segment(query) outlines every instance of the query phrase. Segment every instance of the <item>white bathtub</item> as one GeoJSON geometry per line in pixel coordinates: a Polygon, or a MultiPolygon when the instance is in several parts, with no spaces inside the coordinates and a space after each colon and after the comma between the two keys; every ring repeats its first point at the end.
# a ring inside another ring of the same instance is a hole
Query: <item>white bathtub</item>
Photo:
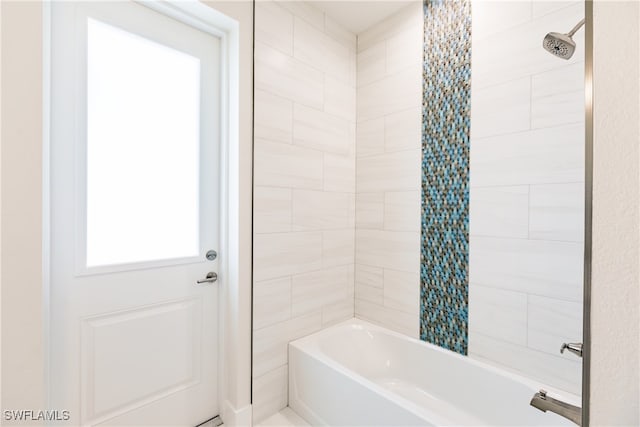
{"type": "MultiPolygon", "coordinates": [[[[529,405],[531,397],[541,388],[540,384],[424,342],[404,336],[361,320],[354,319],[289,343],[289,406],[312,425],[341,426],[549,426],[575,425],[551,412],[543,413],[529,405]]],[[[543,387],[548,390],[548,394],[579,406],[579,397],[543,387]]]]}

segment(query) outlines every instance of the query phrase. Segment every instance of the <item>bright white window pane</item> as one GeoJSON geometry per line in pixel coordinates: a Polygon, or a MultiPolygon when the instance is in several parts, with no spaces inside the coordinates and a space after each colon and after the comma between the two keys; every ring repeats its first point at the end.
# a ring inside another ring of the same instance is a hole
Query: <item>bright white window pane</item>
{"type": "Polygon", "coordinates": [[[195,57],[89,18],[88,23],[87,120],[87,266],[91,267],[198,256],[199,248],[199,167],[200,61],[195,57]]]}

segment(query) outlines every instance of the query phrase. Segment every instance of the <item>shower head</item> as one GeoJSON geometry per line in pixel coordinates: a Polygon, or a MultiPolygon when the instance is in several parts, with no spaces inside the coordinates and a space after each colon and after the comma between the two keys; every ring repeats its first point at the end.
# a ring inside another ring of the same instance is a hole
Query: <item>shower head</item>
{"type": "Polygon", "coordinates": [[[551,32],[544,37],[543,46],[547,51],[560,58],[568,60],[574,53],[576,45],[572,38],[566,34],[563,34],[555,32],[551,32]]]}
{"type": "Polygon", "coordinates": [[[554,32],[550,32],[544,37],[543,44],[544,49],[556,56],[563,59],[568,60],[572,56],[575,51],[576,45],[572,38],[575,33],[585,22],[583,18],[569,33],[565,34],[554,32]]]}

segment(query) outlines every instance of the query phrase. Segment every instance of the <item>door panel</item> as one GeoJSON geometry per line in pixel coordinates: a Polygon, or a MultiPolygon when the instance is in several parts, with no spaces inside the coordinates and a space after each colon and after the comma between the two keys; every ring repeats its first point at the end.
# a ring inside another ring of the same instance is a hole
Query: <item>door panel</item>
{"type": "Polygon", "coordinates": [[[218,260],[206,260],[207,250],[218,250],[220,103],[220,39],[135,3],[52,3],[51,255],[51,407],[70,410],[70,425],[196,425],[217,414],[218,283],[195,284],[217,268],[218,260]]]}
{"type": "Polygon", "coordinates": [[[125,408],[139,406],[192,386],[201,381],[200,337],[202,329],[202,300],[191,298],[183,300],[87,318],[82,321],[82,389],[86,399],[87,416],[92,420],[125,408]],[[122,346],[128,350],[121,351],[122,346]]]}

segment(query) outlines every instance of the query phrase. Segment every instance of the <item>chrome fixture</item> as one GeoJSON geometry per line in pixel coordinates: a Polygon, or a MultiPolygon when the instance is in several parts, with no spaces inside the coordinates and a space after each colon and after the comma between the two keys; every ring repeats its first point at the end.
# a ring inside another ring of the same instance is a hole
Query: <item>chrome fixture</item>
{"type": "Polygon", "coordinates": [[[210,272],[206,275],[205,279],[197,280],[196,283],[197,284],[212,283],[216,281],[218,277],[216,272],[210,272]]]}
{"type": "Polygon", "coordinates": [[[585,20],[583,19],[568,33],[564,34],[555,32],[551,32],[546,35],[543,40],[543,48],[557,57],[567,60],[572,56],[575,51],[576,45],[572,38],[572,37],[578,30],[581,26],[585,24],[585,20]]]}
{"type": "Polygon", "coordinates": [[[565,349],[574,354],[580,357],[584,356],[583,355],[583,344],[581,343],[563,343],[561,347],[560,352],[561,354],[564,353],[565,349]]]}
{"type": "Polygon", "coordinates": [[[548,396],[546,390],[541,390],[530,400],[530,405],[544,412],[550,411],[570,420],[580,426],[582,423],[582,412],[581,408],[553,398],[548,396]]]}
{"type": "Polygon", "coordinates": [[[206,254],[206,259],[210,261],[212,261],[216,259],[217,257],[217,252],[214,250],[208,250],[206,254]]]}

